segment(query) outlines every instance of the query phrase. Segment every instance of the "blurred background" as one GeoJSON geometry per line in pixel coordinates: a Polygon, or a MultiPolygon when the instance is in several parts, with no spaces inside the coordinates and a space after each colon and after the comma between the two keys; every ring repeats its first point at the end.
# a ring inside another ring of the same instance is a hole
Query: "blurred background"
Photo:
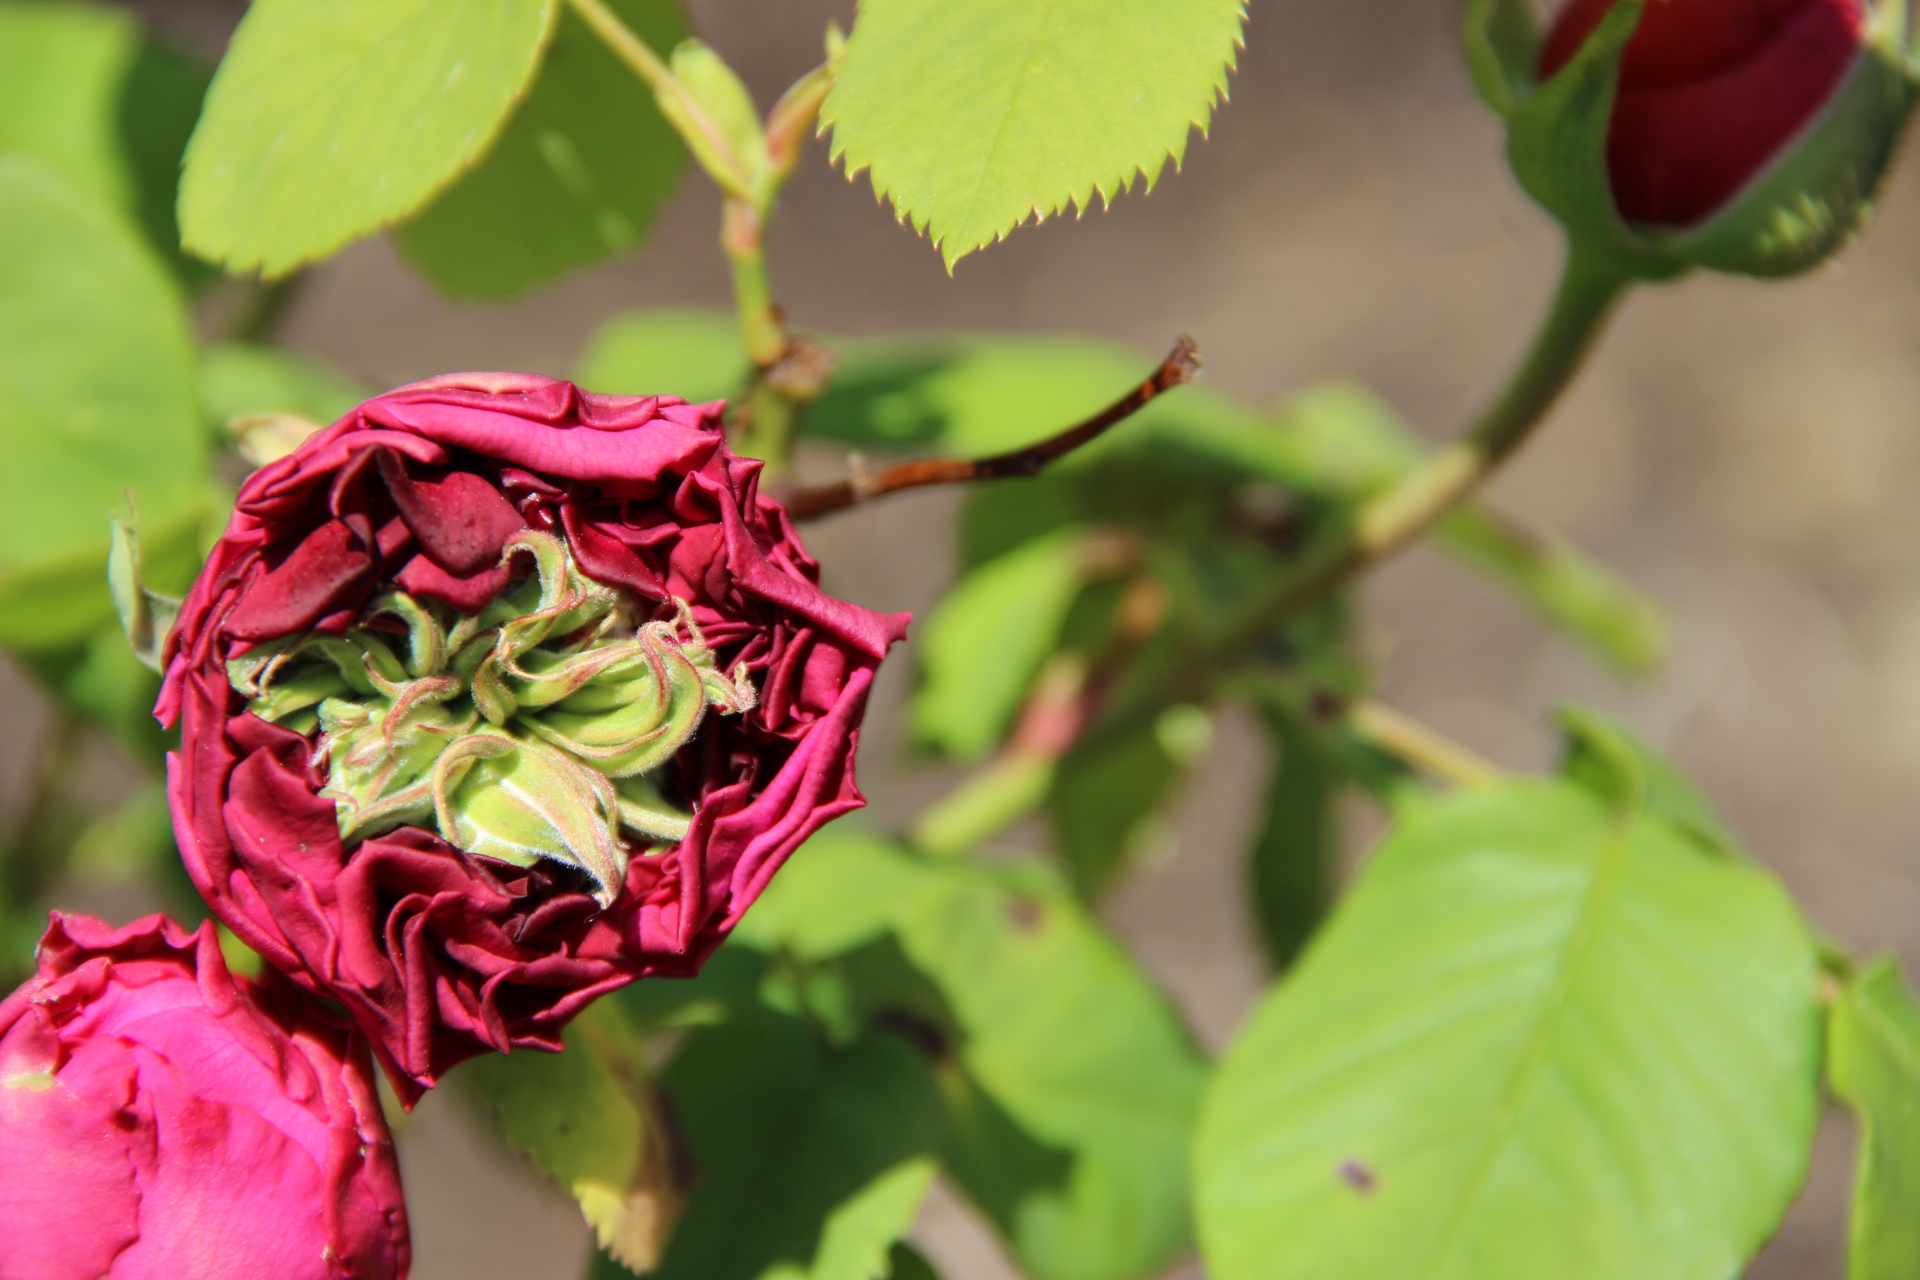
{"type": "MultiPolygon", "coordinates": [[[[1920,447],[1920,170],[1897,170],[1868,238],[1813,276],[1782,285],[1702,276],[1634,296],[1548,428],[1493,486],[1499,502],[1574,538],[1663,602],[1674,623],[1673,659],[1659,676],[1625,685],[1482,579],[1420,550],[1388,566],[1366,587],[1368,643],[1386,673],[1381,698],[1516,771],[1550,764],[1552,707],[1576,699],[1618,715],[1680,761],[1823,928],[1862,951],[1895,950],[1920,963],[1920,447]]],[[[1196,336],[1218,387],[1262,404],[1327,374],[1364,378],[1434,439],[1451,433],[1497,385],[1543,309],[1559,256],[1556,233],[1507,176],[1495,120],[1476,102],[1454,43],[1455,6],[1443,0],[1252,1],[1246,48],[1210,139],[1193,138],[1183,169],[1101,211],[1025,229],[946,275],[936,254],[814,149],[791,184],[770,240],[776,290],[799,330],[831,334],[991,328],[1103,334],[1157,355],[1182,331],[1196,336]]],[[[713,187],[691,174],[641,252],[502,305],[443,302],[377,237],[319,268],[294,300],[282,338],[379,388],[450,370],[511,369],[566,375],[598,322],[627,307],[730,305],[713,187]]],[[[1226,1044],[1264,980],[1237,898],[1241,855],[1267,759],[1253,729],[1228,717],[1157,861],[1110,902],[1108,919],[1175,993],[1205,1046],[1226,1044]]],[[[456,1091],[440,1090],[401,1129],[419,1280],[572,1280],[589,1244],[576,1209],[473,1127],[456,1091]]],[[[922,611],[951,579],[952,494],[902,496],[808,529],[831,591],[878,609],[922,611]]],[[[817,60],[825,21],[851,22],[852,0],[686,0],[695,28],[745,76],[763,106],[817,60]]],[[[1809,1191],[1750,1275],[1759,1280],[1838,1280],[1850,1137],[1837,1120],[1823,1134],[1809,1191]]],[[[862,779],[882,823],[898,822],[952,779],[903,758],[896,717],[912,677],[912,645],[883,672],[864,745],[862,779]]],[[[915,1237],[950,1280],[998,1280],[1013,1273],[954,1198],[931,1201],[915,1237]]],[[[144,0],[131,6],[161,35],[215,58],[245,6],[237,0],[144,0]]],[[[40,765],[45,710],[24,678],[6,674],[0,781],[18,796],[40,765]]],[[[145,904],[83,899],[71,905],[127,919],[145,904]]],[[[1349,824],[1355,861],[1378,826],[1358,809],[1349,824]]],[[[128,780],[105,756],[93,763],[103,798],[128,780]]],[[[836,475],[842,460],[816,452],[811,470],[836,475]]]]}

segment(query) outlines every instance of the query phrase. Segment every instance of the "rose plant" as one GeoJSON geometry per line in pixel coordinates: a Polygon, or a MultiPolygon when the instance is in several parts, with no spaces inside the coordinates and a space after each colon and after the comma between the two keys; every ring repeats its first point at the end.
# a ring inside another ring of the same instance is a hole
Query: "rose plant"
{"type": "Polygon", "coordinates": [[[350,1008],[409,1097],[466,1056],[521,1046],[557,1047],[564,1022],[589,1002],[642,975],[694,973],[794,849],[825,822],[861,805],[852,765],[872,673],[906,622],[830,598],[780,506],[757,490],[758,466],[725,446],[715,405],[589,395],[562,381],[510,375],[450,375],[377,396],[247,480],[228,528],[183,604],[171,634],[159,715],[182,728],[169,782],[175,826],[193,883],[234,933],[309,988],[350,1008]]]}
{"type": "MultiPolygon", "coordinates": [[[[594,1280],[929,1280],[910,1234],[934,1180],[944,1178],[1033,1280],[1146,1280],[1196,1248],[1217,1280],[1709,1280],[1743,1271],[1800,1194],[1826,1099],[1840,1100],[1862,1133],[1847,1235],[1849,1280],[1910,1280],[1920,1265],[1920,1005],[1897,969],[1828,941],[1681,772],[1622,726],[1569,707],[1551,776],[1518,779],[1373,697],[1382,665],[1357,593],[1369,570],[1430,532],[1616,671],[1644,675],[1669,646],[1660,606],[1584,552],[1481,495],[1482,484],[1539,430],[1630,290],[1704,269],[1779,278],[1828,261],[1868,224],[1920,85],[1902,0],[1464,0],[1467,69],[1504,124],[1512,174],[1566,234],[1561,287],[1513,376],[1462,433],[1435,449],[1356,383],[1316,383],[1271,410],[1199,386],[1197,345],[1182,337],[1158,367],[1112,345],[1031,333],[808,337],[775,301],[767,236],[811,134],[953,264],[1034,221],[1156,181],[1220,104],[1246,28],[1242,0],[1059,0],[868,0],[768,111],[672,0],[252,0],[216,69],[166,45],[120,7],[0,0],[0,643],[55,709],[37,774],[0,840],[0,960],[23,985],[0,1006],[0,1280],[405,1276],[409,1233],[375,1063],[403,1109],[447,1081],[540,1173],[574,1197],[594,1237],[594,1280]],[[733,312],[637,311],[606,318],[573,376],[449,373],[378,394],[284,344],[282,320],[342,245],[389,227],[409,264],[449,298],[501,298],[635,246],[690,159],[716,187],[733,312]],[[1232,707],[1271,748],[1243,866],[1248,925],[1273,978],[1216,1062],[1159,983],[1103,922],[1101,902],[1142,865],[1232,707]],[[799,525],[934,484],[961,484],[955,582],[917,625],[905,719],[930,804],[859,825],[855,762],[874,681],[909,619],[828,595],[799,525]],[[123,927],[45,909],[80,892],[214,917],[192,934],[156,915],[123,927]],[[104,732],[147,770],[123,804],[100,813],[84,751],[104,732]],[[1389,833],[1349,884],[1341,814],[1371,802],[1389,833]]],[[[501,1206],[448,1194],[434,1208],[521,1227],[501,1206]]]]}

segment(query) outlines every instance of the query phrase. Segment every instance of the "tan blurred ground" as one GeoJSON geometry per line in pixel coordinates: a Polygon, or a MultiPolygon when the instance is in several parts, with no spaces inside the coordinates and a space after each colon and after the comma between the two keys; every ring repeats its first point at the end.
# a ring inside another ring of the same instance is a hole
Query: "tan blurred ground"
{"type": "MultiPolygon", "coordinates": [[[[1573,697],[1621,714],[1685,764],[1822,926],[1861,948],[1920,954],[1920,428],[1920,172],[1899,176],[1867,241],[1815,277],[1779,286],[1697,278],[1634,298],[1551,427],[1495,488],[1507,505],[1573,535],[1662,599],[1676,619],[1677,655],[1663,677],[1625,689],[1492,588],[1423,552],[1390,566],[1370,588],[1369,630],[1387,669],[1385,696],[1505,765],[1537,769],[1551,757],[1546,711],[1573,697]]],[[[1474,100],[1454,49],[1449,0],[1253,1],[1247,51],[1216,129],[1151,196],[1125,196],[1111,211],[1025,230],[946,277],[935,255],[813,152],[772,236],[777,289],[799,326],[843,333],[969,326],[1101,333],[1158,351],[1182,330],[1198,337],[1217,385],[1262,402],[1328,373],[1365,377],[1436,438],[1476,408],[1527,335],[1551,285],[1557,238],[1504,172],[1495,124],[1474,100]]],[[[725,303],[713,194],[691,178],[643,253],[504,306],[447,306],[407,272],[383,241],[361,245],[321,271],[290,320],[291,343],[383,386],[450,369],[511,368],[565,374],[596,322],[622,307],[725,303]]],[[[1210,769],[1183,804],[1177,857],[1133,881],[1109,915],[1177,994],[1207,1044],[1224,1044],[1260,986],[1236,900],[1238,859],[1263,758],[1245,724],[1229,721],[1210,769]]],[[[571,1204],[523,1176],[468,1127],[458,1098],[432,1097],[404,1133],[420,1280],[572,1280],[586,1244],[571,1204]]],[[[949,578],[949,497],[909,497],[822,525],[810,538],[835,590],[874,607],[924,609],[949,578]]],[[[694,0],[696,24],[767,101],[813,61],[825,17],[850,18],[850,3],[694,0]]],[[[1848,1137],[1824,1134],[1814,1184],[1753,1277],[1810,1280],[1838,1277],[1848,1137]]],[[[862,774],[883,817],[900,817],[939,786],[895,762],[890,726],[911,664],[897,660],[882,681],[862,774]]],[[[994,1280],[1005,1266],[951,1200],[930,1207],[920,1234],[951,1280],[994,1280]]],[[[150,18],[214,49],[240,8],[227,0],[146,0],[150,18]]],[[[0,763],[17,779],[32,739],[22,730],[0,739],[0,763]]],[[[35,713],[16,699],[8,718],[24,731],[35,713]]]]}

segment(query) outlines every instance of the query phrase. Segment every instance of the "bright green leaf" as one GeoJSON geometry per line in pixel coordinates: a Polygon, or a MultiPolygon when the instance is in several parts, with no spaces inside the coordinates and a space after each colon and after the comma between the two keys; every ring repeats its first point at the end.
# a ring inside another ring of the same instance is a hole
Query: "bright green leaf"
{"type": "Polygon", "coordinates": [[[118,112],[122,85],[140,47],[138,25],[124,9],[85,3],[0,3],[0,153],[23,152],[43,159],[86,195],[115,205],[128,206],[134,193],[118,142],[118,112]]]}
{"type": "Polygon", "coordinates": [[[1206,130],[1216,98],[1225,94],[1245,15],[1239,0],[870,0],[863,5],[820,120],[833,129],[832,152],[853,173],[869,168],[875,190],[940,249],[950,269],[964,255],[1003,238],[1022,222],[1109,202],[1139,177],[1150,190],[1168,159],[1181,162],[1191,129],[1206,130]]]}
{"type": "MultiPolygon", "coordinates": [[[[123,216],[78,192],[39,160],[15,156],[0,158],[0,643],[49,647],[76,641],[113,618],[105,577],[109,514],[123,507],[130,490],[149,539],[197,526],[209,498],[193,351],[174,285],[123,216]]],[[[148,542],[146,560],[164,575],[169,553],[148,542]]]]}
{"type": "Polygon", "coordinates": [[[1817,1114],[1820,1022],[1814,949],[1791,902],[1771,876],[1706,849],[1656,818],[1621,819],[1588,792],[1566,783],[1518,783],[1454,796],[1429,807],[1389,838],[1294,974],[1264,1001],[1222,1064],[1207,1101],[1196,1151],[1197,1215],[1209,1273],[1223,1280],[1417,1276],[1427,1280],[1725,1280],[1774,1232],[1804,1177],[1817,1114]]]}
{"type": "MultiPolygon", "coordinates": [[[[402,251],[444,292],[454,296],[503,297],[552,278],[565,270],[627,251],[640,243],[685,166],[685,152],[645,86],[570,10],[563,13],[533,88],[485,158],[398,231],[402,251]]],[[[669,50],[686,35],[686,22],[673,0],[612,0],[611,8],[654,50],[669,50]]]]}
{"type": "Polygon", "coordinates": [[[895,1036],[871,1031],[844,1049],[829,1048],[802,1020],[762,1011],[691,1032],[661,1077],[699,1172],[683,1218],[655,1275],[662,1280],[865,1280],[883,1274],[890,1247],[909,1227],[934,1175],[941,1123],[939,1098],[925,1059],[895,1036]]]}
{"type": "Polygon", "coordinates": [[[627,312],[612,317],[596,331],[573,379],[583,387],[605,394],[638,395],[672,394],[695,404],[732,397],[747,378],[748,364],[735,320],[725,313],[689,309],[627,312]]]}
{"type": "Polygon", "coordinates": [[[564,1033],[565,1051],[558,1054],[530,1051],[485,1055],[461,1075],[493,1116],[505,1141],[544,1175],[576,1197],[602,1248],[640,1270],[657,1260],[678,1208],[679,1191],[672,1180],[670,1141],[662,1129],[648,1078],[643,1046],[612,1003],[602,1001],[586,1010],[564,1033]]]}
{"type": "Polygon", "coordinates": [[[1165,1266],[1188,1240],[1186,1150],[1204,1067],[1171,1008],[1120,947],[1065,893],[955,865],[941,883],[904,910],[896,923],[902,950],[942,991],[961,1030],[960,1057],[978,1099],[950,1095],[949,1166],[955,1178],[1005,1236],[1026,1272],[1040,1280],[1109,1280],[1148,1275],[1165,1266]]]}
{"type": "Polygon", "coordinates": [[[186,246],[235,270],[278,276],[414,211],[485,154],[534,75],[557,11],[557,0],[257,0],[247,12],[217,73],[189,148],[180,197],[180,219],[186,246]]]}
{"type": "Polygon", "coordinates": [[[1855,1114],[1860,1132],[1849,1250],[1848,1280],[1907,1280],[1920,1273],[1920,1164],[1920,1009],[1893,960],[1876,963],[1847,985],[1830,1014],[1828,1071],[1833,1090],[1855,1114]]]}
{"type": "Polygon", "coordinates": [[[816,836],[786,867],[742,926],[742,934],[816,960],[866,946],[888,926],[907,960],[930,980],[944,1003],[939,1019],[954,1037],[961,1073],[942,1073],[947,1112],[949,1172],[1006,1238],[1025,1272],[1039,1280],[1114,1280],[1151,1274],[1165,1265],[1187,1240],[1185,1153],[1204,1066],[1165,998],[1053,877],[1040,869],[918,859],[881,839],[842,825],[816,836]]]}
{"type": "Polygon", "coordinates": [[[914,734],[923,743],[959,760],[978,760],[996,747],[1009,729],[1040,666],[1057,641],[1069,610],[1091,570],[1084,532],[1069,528],[1033,541],[966,574],[921,626],[917,646],[923,681],[909,708],[914,734]]]}
{"type": "Polygon", "coordinates": [[[222,343],[207,347],[202,354],[201,393],[206,419],[220,429],[236,417],[271,414],[292,414],[322,426],[332,423],[371,394],[364,387],[319,361],[281,348],[243,343],[222,343]]]}
{"type": "Polygon", "coordinates": [[[680,92],[657,94],[657,104],[713,179],[731,195],[744,198],[754,196],[754,180],[765,167],[766,145],[757,109],[742,81],[715,51],[698,39],[688,39],[673,49],[669,71],[680,92]]]}

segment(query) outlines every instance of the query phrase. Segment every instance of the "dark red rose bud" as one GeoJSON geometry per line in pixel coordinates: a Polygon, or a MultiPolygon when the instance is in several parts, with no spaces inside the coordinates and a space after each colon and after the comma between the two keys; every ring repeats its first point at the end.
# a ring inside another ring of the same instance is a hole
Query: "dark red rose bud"
{"type": "MultiPolygon", "coordinates": [[[[1721,209],[1807,127],[1827,104],[1865,47],[1866,12],[1860,0],[1649,0],[1623,55],[1608,136],[1607,160],[1614,200],[1621,216],[1631,223],[1679,228],[1695,225],[1721,209]]],[[[1572,0],[1555,18],[1542,49],[1539,76],[1547,80],[1571,60],[1613,6],[1614,0],[1572,0]]]]}
{"type": "Polygon", "coordinates": [[[783,508],[756,491],[760,465],[726,449],[716,405],[590,395],[550,378],[488,374],[441,377],[377,397],[252,476],[169,638],[160,717],[181,723],[181,749],[169,763],[175,827],[189,872],[216,914],[269,961],[354,1013],[409,1100],[464,1057],[523,1045],[558,1050],[565,1021],[598,996],[645,974],[691,974],[726,935],[788,855],[823,823],[863,803],[853,777],[857,731],[875,668],[907,623],[826,596],[783,508]]]}

